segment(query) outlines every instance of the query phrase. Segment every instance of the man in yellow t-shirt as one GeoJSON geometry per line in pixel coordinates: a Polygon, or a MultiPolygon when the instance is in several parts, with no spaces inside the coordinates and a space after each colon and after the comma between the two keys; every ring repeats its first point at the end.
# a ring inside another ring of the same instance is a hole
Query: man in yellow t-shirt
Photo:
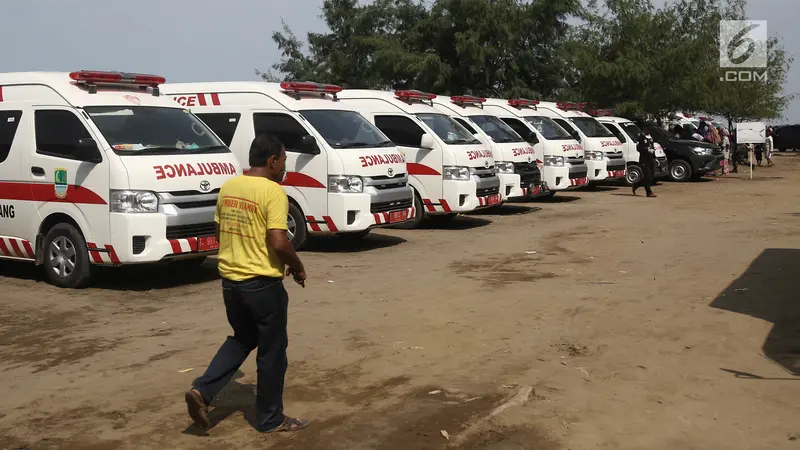
{"type": "Polygon", "coordinates": [[[280,184],[285,174],[285,148],[277,138],[271,135],[260,134],[252,143],[249,154],[250,171],[225,182],[220,190],[215,217],[219,243],[218,267],[222,278],[223,297],[228,320],[234,332],[219,349],[206,371],[185,395],[189,414],[198,425],[209,428],[208,406],[238,370],[253,349],[257,348],[257,430],[264,432],[294,431],[307,427],[308,421],[283,415],[283,387],[287,364],[286,349],[288,345],[287,326],[288,295],[283,286],[284,266],[287,265],[286,275],[292,275],[297,283],[304,287],[306,277],[304,267],[294,250],[287,236],[288,199],[280,184]]]}

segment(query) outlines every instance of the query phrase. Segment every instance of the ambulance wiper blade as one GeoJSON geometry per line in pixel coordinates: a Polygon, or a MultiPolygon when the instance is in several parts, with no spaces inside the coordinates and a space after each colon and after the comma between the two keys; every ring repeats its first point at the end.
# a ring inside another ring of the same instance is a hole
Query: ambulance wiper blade
{"type": "Polygon", "coordinates": [[[384,141],[383,141],[377,144],[376,143],[376,147],[386,147],[395,146],[395,145],[392,141],[388,140],[384,141]]]}
{"type": "Polygon", "coordinates": [[[212,146],[195,149],[193,149],[187,153],[195,154],[206,153],[210,153],[217,152],[221,150],[227,150],[227,147],[222,145],[215,145],[217,146],[212,146]]]}
{"type": "Polygon", "coordinates": [[[340,144],[335,147],[342,148],[360,148],[376,146],[373,144],[371,144],[363,142],[353,142],[355,143],[340,144]]]}
{"type": "Polygon", "coordinates": [[[121,155],[147,155],[168,154],[177,153],[179,149],[172,147],[150,147],[137,150],[115,150],[115,152],[121,155]]]}

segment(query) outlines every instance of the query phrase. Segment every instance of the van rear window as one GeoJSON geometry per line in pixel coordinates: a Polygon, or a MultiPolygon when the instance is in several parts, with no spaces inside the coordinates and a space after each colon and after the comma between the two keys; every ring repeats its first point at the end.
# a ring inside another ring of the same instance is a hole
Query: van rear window
{"type": "Polygon", "coordinates": [[[0,163],[4,162],[8,156],[22,115],[22,111],[16,110],[10,111],[0,111],[0,163]]]}

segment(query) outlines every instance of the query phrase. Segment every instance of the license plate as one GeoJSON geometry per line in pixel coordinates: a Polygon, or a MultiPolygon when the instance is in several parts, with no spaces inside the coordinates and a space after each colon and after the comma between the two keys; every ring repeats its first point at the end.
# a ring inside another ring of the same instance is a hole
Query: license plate
{"type": "Polygon", "coordinates": [[[487,205],[496,205],[500,203],[500,196],[498,195],[492,195],[487,197],[487,205]]]}
{"type": "Polygon", "coordinates": [[[623,170],[616,170],[614,171],[613,172],[613,177],[620,177],[625,176],[625,171],[623,170]]]}
{"type": "Polygon", "coordinates": [[[219,248],[219,243],[215,236],[204,236],[198,238],[198,251],[202,252],[220,249],[219,248]]]}
{"type": "Polygon", "coordinates": [[[406,210],[393,211],[389,213],[389,223],[394,223],[408,221],[409,212],[406,208],[406,210]]]}

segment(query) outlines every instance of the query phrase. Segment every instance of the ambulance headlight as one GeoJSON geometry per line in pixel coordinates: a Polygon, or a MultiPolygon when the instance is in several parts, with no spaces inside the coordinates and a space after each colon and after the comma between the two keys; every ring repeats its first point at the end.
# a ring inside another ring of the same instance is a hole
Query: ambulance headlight
{"type": "Polygon", "coordinates": [[[328,191],[334,193],[363,193],[363,179],[358,176],[337,175],[328,177],[328,191]]]}
{"type": "Polygon", "coordinates": [[[110,190],[110,211],[118,213],[153,213],[158,211],[158,198],[155,193],[148,191],[122,190],[110,190]]]}
{"type": "Polygon", "coordinates": [[[495,166],[497,173],[513,174],[514,172],[514,166],[513,162],[497,161],[496,160],[495,165],[495,166]]]}
{"type": "Polygon", "coordinates": [[[544,161],[544,165],[547,166],[560,167],[564,167],[565,163],[564,158],[563,156],[545,156],[544,161]]]}
{"type": "Polygon", "coordinates": [[[471,172],[469,167],[463,166],[443,166],[443,176],[444,180],[467,181],[471,180],[471,172]]]}
{"type": "Polygon", "coordinates": [[[712,154],[712,150],[710,148],[696,147],[694,149],[693,147],[693,152],[698,155],[705,156],[711,155],[712,154]]]}
{"type": "Polygon", "coordinates": [[[602,151],[586,151],[585,154],[586,159],[598,161],[602,161],[604,159],[604,155],[602,151]]]}

